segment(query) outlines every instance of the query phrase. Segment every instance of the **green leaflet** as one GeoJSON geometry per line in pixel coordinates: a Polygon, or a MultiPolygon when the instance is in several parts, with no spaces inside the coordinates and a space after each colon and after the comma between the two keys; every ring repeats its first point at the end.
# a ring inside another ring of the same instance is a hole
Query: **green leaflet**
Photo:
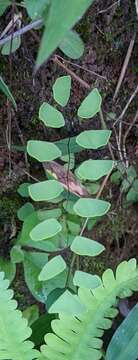
{"type": "Polygon", "coordinates": [[[119,327],[116,331],[111,340],[108,346],[105,360],[115,360],[113,359],[122,360],[129,360],[127,359],[136,360],[138,357],[138,304],[136,304],[134,308],[131,310],[126,318],[119,327]]]}
{"type": "Polygon", "coordinates": [[[26,320],[21,317],[21,312],[16,310],[17,303],[12,299],[13,293],[10,289],[8,291],[9,281],[4,279],[4,273],[0,272],[0,289],[1,293],[0,300],[0,322],[1,326],[0,333],[0,359],[6,360],[7,359],[16,360],[20,359],[21,360],[32,360],[39,356],[39,352],[32,347],[34,347],[33,343],[27,340],[31,334],[31,330],[28,326],[26,320]]]}
{"type": "Polygon", "coordinates": [[[61,76],[63,77],[58,77],[55,82],[53,86],[53,95],[55,100],[59,105],[63,106],[63,107],[67,105],[70,96],[71,86],[71,76],[61,76]]]}
{"type": "Polygon", "coordinates": [[[111,269],[105,271],[102,278],[102,284],[93,290],[81,288],[80,286],[77,297],[67,291],[54,303],[50,309],[50,313],[54,313],[59,312],[59,319],[53,320],[52,323],[52,328],[55,334],[49,334],[45,336],[46,345],[41,348],[43,360],[47,359],[51,360],[55,359],[62,360],[79,360],[90,359],[97,360],[102,357],[101,346],[102,348],[102,342],[101,338],[105,330],[110,328],[112,324],[112,319],[116,316],[118,312],[116,308],[118,298],[121,297],[130,296],[134,290],[138,290],[138,270],[136,266],[136,259],[131,259],[131,260],[123,262],[118,266],[115,277],[111,269]]]}
{"type": "Polygon", "coordinates": [[[81,179],[95,181],[99,180],[102,177],[106,175],[111,172],[112,168],[113,170],[114,162],[111,160],[94,160],[90,159],[85,161],[77,168],[76,172],[77,176],[81,179]]]}
{"type": "MultiPolygon", "coordinates": [[[[39,113],[39,119],[46,125],[44,126],[55,128],[60,128],[64,126],[65,124],[64,118],[61,112],[59,111],[55,108],[49,104],[45,102],[40,106],[39,113]]],[[[61,95],[60,93],[60,95],[58,94],[60,97],[61,95]]]]}
{"type": "Polygon", "coordinates": [[[66,268],[66,264],[62,256],[59,255],[54,257],[44,266],[39,275],[39,281],[45,281],[50,279],[54,277],[63,272],[66,268]]]}
{"type": "Polygon", "coordinates": [[[101,244],[96,241],[92,240],[82,236],[76,236],[72,243],[71,248],[71,250],[75,253],[79,255],[88,256],[96,256],[98,255],[105,250],[105,247],[101,244]]]}
{"type": "Polygon", "coordinates": [[[33,241],[39,241],[50,238],[54,236],[63,229],[59,222],[55,219],[49,218],[51,219],[45,220],[43,221],[34,227],[30,234],[30,238],[31,237],[33,241]]]}
{"type": "Polygon", "coordinates": [[[86,130],[82,132],[76,137],[76,143],[84,148],[89,149],[97,149],[103,146],[107,145],[108,142],[111,135],[111,131],[109,130],[86,130]]]}
{"type": "Polygon", "coordinates": [[[78,109],[78,116],[82,118],[90,118],[97,114],[96,113],[100,111],[102,99],[100,94],[97,88],[96,88],[92,90],[82,102],[79,108],[78,109]]]}
{"type": "Polygon", "coordinates": [[[48,201],[54,199],[59,196],[62,192],[64,190],[62,186],[58,181],[54,180],[47,180],[45,181],[40,182],[30,185],[29,188],[29,193],[32,199],[36,201],[48,201]]]}
{"type": "Polygon", "coordinates": [[[61,152],[59,148],[54,144],[50,142],[45,141],[29,140],[27,144],[27,150],[28,154],[36,159],[41,162],[46,161],[51,161],[61,156],[61,152]]]}
{"type": "Polygon", "coordinates": [[[85,198],[80,198],[75,204],[73,208],[76,214],[83,217],[90,218],[104,215],[105,214],[106,214],[110,207],[110,203],[102,200],[85,198]]]}
{"type": "Polygon", "coordinates": [[[59,0],[52,0],[49,11],[48,16],[46,20],[46,28],[44,32],[39,51],[36,64],[37,68],[45,61],[60,44],[68,32],[82,16],[90,5],[92,4],[93,0],[59,0]]]}
{"type": "Polygon", "coordinates": [[[1,76],[0,77],[0,89],[7,97],[12,103],[15,109],[17,109],[17,106],[14,98],[9,88],[6,84],[1,76]]]}
{"type": "Polygon", "coordinates": [[[83,55],[84,51],[84,44],[81,38],[77,32],[76,31],[72,31],[70,30],[67,34],[62,41],[59,46],[60,50],[67,56],[75,60],[76,59],[78,59],[83,55]]]}

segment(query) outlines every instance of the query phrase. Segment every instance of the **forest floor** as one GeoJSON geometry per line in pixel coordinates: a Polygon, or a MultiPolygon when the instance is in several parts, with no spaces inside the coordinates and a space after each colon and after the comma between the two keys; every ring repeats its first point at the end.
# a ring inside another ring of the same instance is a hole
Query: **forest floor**
{"type": "MultiPolygon", "coordinates": [[[[41,170],[37,163],[25,159],[24,153],[12,148],[8,149],[7,129],[11,121],[11,146],[25,146],[27,140],[34,139],[55,141],[59,139],[74,135],[87,128],[100,128],[100,119],[97,115],[92,122],[79,123],[75,115],[77,106],[89,91],[79,81],[73,80],[71,98],[65,114],[67,126],[65,130],[45,130],[38,117],[39,106],[45,101],[52,101],[52,85],[58,76],[68,74],[54,60],[54,56],[33,76],[33,72],[38,46],[38,40],[34,31],[26,34],[22,37],[22,45],[10,58],[0,55],[0,71],[5,81],[9,84],[17,103],[17,112],[13,111],[10,119],[8,107],[4,96],[0,95],[0,127],[1,131],[0,152],[0,254],[4,259],[9,257],[9,250],[14,239],[21,228],[21,224],[17,219],[16,214],[19,207],[23,204],[23,200],[17,193],[17,189],[20,183],[27,181],[28,170],[32,176],[42,178],[41,170]]],[[[136,13],[134,1],[128,0],[123,0],[119,2],[100,0],[95,2],[91,8],[76,27],[85,44],[85,52],[81,59],[72,63],[57,49],[56,54],[62,57],[66,66],[93,88],[97,87],[101,93],[103,101],[102,108],[104,118],[109,129],[113,130],[112,139],[114,157],[121,162],[120,151],[116,141],[116,134],[114,128],[114,119],[109,119],[109,115],[118,118],[136,87],[138,65],[136,61],[137,49],[137,39],[136,39],[121,87],[114,102],[113,99],[118,81],[130,42],[134,35],[136,24],[136,13]],[[115,2],[115,6],[109,6],[115,2]]],[[[122,195],[120,186],[109,182],[107,196],[112,201],[112,210],[111,215],[104,218],[93,231],[93,237],[104,244],[106,248],[105,254],[97,258],[92,265],[86,258],[81,265],[86,272],[92,268],[94,272],[100,273],[108,266],[115,267],[121,260],[133,257],[138,258],[138,239],[137,216],[138,204],[123,205],[126,194],[122,195]]],[[[128,163],[137,169],[138,161],[137,157],[138,153],[137,141],[138,131],[135,123],[130,130],[127,137],[126,146],[128,163]]],[[[24,297],[22,293],[28,294],[28,303],[33,302],[26,289],[21,274],[20,266],[14,284],[17,299],[24,305],[24,297]]],[[[136,98],[134,98],[123,118],[122,125],[122,140],[125,135],[129,125],[134,119],[136,112],[136,98]]],[[[9,21],[10,15],[8,11],[1,21],[0,28],[0,33],[9,21]]],[[[93,157],[110,156],[108,152],[95,152],[93,157]]],[[[117,135],[119,131],[118,124],[116,128],[117,135]]],[[[88,151],[84,157],[89,157],[88,151]]]]}

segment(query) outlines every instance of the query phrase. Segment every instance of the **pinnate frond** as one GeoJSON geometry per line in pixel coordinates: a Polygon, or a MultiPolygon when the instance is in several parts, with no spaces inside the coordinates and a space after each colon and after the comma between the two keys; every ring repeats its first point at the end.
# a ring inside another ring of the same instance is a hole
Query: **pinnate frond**
{"type": "Polygon", "coordinates": [[[4,273],[0,271],[0,360],[8,360],[6,359],[14,360],[31,360],[35,359],[40,353],[33,348],[33,343],[27,339],[31,336],[31,330],[27,324],[27,320],[22,317],[22,313],[17,309],[17,302],[12,299],[13,295],[13,290],[8,289],[9,281],[4,279],[4,273]]]}
{"type": "Polygon", "coordinates": [[[71,295],[68,291],[61,296],[51,307],[50,312],[59,312],[59,319],[53,320],[52,323],[52,328],[55,334],[46,334],[45,339],[46,345],[42,346],[42,353],[40,360],[99,360],[102,356],[101,348],[102,346],[102,342],[101,338],[105,330],[110,328],[112,324],[112,321],[118,312],[116,308],[118,299],[130,296],[132,292],[138,290],[138,271],[135,259],[130,259],[132,260],[122,262],[117,268],[115,277],[112,270],[108,269],[103,273],[102,280],[102,285],[92,290],[91,289],[79,288],[77,296],[71,295]],[[71,301],[71,297],[73,297],[73,301],[71,301]],[[77,302],[78,304],[78,311],[77,308],[77,302]]]}

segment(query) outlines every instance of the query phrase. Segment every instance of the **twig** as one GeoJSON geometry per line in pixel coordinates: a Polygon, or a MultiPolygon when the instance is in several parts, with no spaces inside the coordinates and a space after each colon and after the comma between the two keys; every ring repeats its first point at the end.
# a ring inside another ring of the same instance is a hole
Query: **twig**
{"type": "Polygon", "coordinates": [[[95,76],[105,80],[108,81],[106,77],[99,74],[94,71],[88,69],[80,65],[64,59],[60,56],[58,55],[55,56],[63,61],[63,63],[67,63],[71,65],[87,72],[95,76]]]}
{"type": "Polygon", "coordinates": [[[86,82],[83,80],[78,76],[63,63],[56,57],[58,56],[54,56],[52,59],[52,61],[61,67],[70,75],[84,87],[88,89],[90,89],[90,85],[86,82]]]}
{"type": "Polygon", "coordinates": [[[114,126],[119,122],[122,121],[123,118],[130,104],[137,94],[138,92],[138,86],[137,84],[136,88],[130,97],[121,114],[117,120],[116,118],[116,122],[115,120],[113,127],[114,126]]]}
{"type": "Polygon", "coordinates": [[[122,68],[118,81],[115,91],[113,98],[113,100],[114,102],[116,98],[120,89],[121,85],[125,75],[128,64],[131,56],[135,41],[136,36],[136,32],[134,33],[129,45],[127,52],[122,68]]]}
{"type": "Polygon", "coordinates": [[[108,11],[112,8],[116,6],[116,5],[120,5],[120,0],[119,0],[115,2],[105,9],[99,11],[98,14],[104,13],[108,11]]]}
{"type": "Polygon", "coordinates": [[[15,14],[14,15],[13,21],[12,19],[0,35],[0,39],[2,39],[11,29],[12,27],[13,29],[13,25],[15,27],[17,23],[21,18],[21,13],[17,14],[19,15],[15,14]]]}
{"type": "Polygon", "coordinates": [[[16,31],[12,34],[11,34],[4,38],[0,40],[0,46],[1,46],[10,41],[16,37],[20,36],[27,32],[40,26],[43,24],[43,20],[41,19],[34,21],[31,23],[20,29],[16,31]]]}

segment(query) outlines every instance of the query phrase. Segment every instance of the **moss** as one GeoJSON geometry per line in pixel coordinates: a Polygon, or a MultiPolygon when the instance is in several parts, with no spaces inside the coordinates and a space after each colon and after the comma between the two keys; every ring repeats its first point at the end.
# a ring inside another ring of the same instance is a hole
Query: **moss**
{"type": "Polygon", "coordinates": [[[86,257],[82,259],[81,264],[81,270],[82,270],[91,274],[96,274],[100,276],[102,275],[106,268],[106,261],[100,257],[93,258],[87,257],[86,257]]]}
{"type": "Polygon", "coordinates": [[[85,16],[76,26],[76,30],[79,34],[83,38],[84,42],[87,42],[89,38],[91,31],[91,18],[89,16],[85,16]]]}
{"type": "Polygon", "coordinates": [[[16,194],[11,194],[13,195],[9,197],[7,196],[3,196],[1,200],[0,198],[0,218],[1,220],[4,219],[4,221],[12,216],[16,215],[16,213],[21,204],[19,196],[16,194]]]}

